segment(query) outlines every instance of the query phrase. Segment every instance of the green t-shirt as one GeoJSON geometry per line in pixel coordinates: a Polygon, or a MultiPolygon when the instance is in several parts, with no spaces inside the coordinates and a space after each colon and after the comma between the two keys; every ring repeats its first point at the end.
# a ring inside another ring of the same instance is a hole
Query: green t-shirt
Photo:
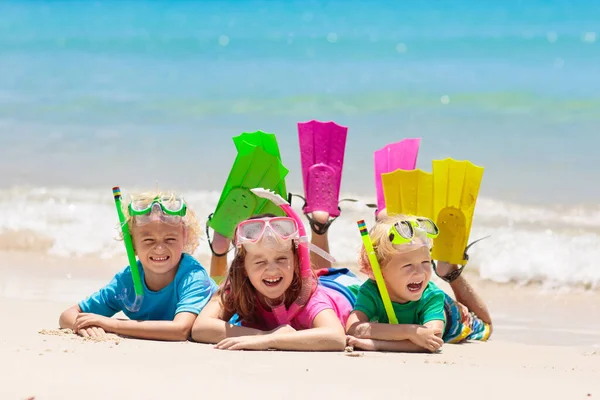
{"type": "MultiPolygon", "coordinates": [[[[430,321],[439,320],[446,322],[444,310],[444,292],[432,282],[429,282],[422,295],[421,299],[417,301],[413,301],[403,304],[391,302],[399,324],[417,324],[422,325],[430,321]]],[[[389,323],[385,308],[376,283],[375,281],[368,279],[360,288],[354,310],[363,312],[368,317],[370,322],[389,323]]]]}

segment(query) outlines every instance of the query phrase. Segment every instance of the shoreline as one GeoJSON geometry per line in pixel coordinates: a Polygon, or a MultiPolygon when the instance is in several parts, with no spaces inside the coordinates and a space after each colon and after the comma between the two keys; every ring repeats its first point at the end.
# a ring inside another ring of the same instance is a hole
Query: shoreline
{"type": "MultiPolygon", "coordinates": [[[[4,383],[0,387],[0,398],[38,399],[175,398],[195,397],[201,391],[205,395],[269,399],[305,399],[308,392],[330,397],[348,399],[379,396],[400,391],[411,398],[432,399],[461,399],[470,392],[484,393],[487,399],[504,399],[516,395],[520,398],[542,396],[547,399],[585,398],[600,395],[600,322],[588,317],[600,311],[600,293],[552,293],[529,287],[497,284],[479,279],[471,272],[468,279],[489,304],[494,320],[494,332],[489,343],[471,342],[459,345],[446,344],[438,354],[350,352],[219,351],[208,345],[190,342],[161,342],[112,336],[103,342],[85,339],[58,329],[58,318],[61,311],[106,283],[125,261],[124,256],[103,261],[96,258],[65,258],[14,252],[0,252],[5,261],[0,268],[3,278],[0,284],[0,312],[2,316],[3,339],[0,343],[0,356],[6,364],[15,366],[4,373],[4,383]],[[398,384],[400,374],[411,385],[398,384]],[[111,384],[98,385],[98,377],[111,384]],[[349,377],[361,377],[357,383],[349,377]]],[[[446,291],[446,283],[434,278],[435,283],[446,291]]]]}
{"type": "MultiPolygon", "coordinates": [[[[494,322],[494,338],[517,343],[550,345],[555,346],[600,346],[600,320],[588,317],[591,315],[600,315],[600,291],[573,289],[551,289],[538,284],[501,284],[481,279],[476,271],[466,270],[463,274],[488,305],[494,322]]],[[[0,284],[0,298],[9,301],[40,301],[50,304],[61,304],[65,308],[85,298],[110,281],[114,274],[125,266],[127,262],[125,255],[104,260],[88,256],[73,258],[18,252],[0,252],[0,257],[6,261],[0,268],[3,278],[0,284]]],[[[449,285],[433,274],[432,281],[442,289],[452,295],[449,285]]],[[[210,257],[200,256],[199,260],[208,272],[210,264],[210,257]]],[[[357,274],[362,280],[366,278],[352,265],[337,265],[347,267],[357,274]]],[[[58,307],[55,312],[57,318],[62,309],[58,307]]],[[[46,326],[45,329],[56,329],[58,326],[46,326]]]]}

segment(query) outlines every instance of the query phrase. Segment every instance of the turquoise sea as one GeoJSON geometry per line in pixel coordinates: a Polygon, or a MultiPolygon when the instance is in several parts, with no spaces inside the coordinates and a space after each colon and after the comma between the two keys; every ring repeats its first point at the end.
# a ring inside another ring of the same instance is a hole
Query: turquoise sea
{"type": "MultiPolygon", "coordinates": [[[[600,146],[600,9],[594,1],[547,0],[480,2],[474,0],[422,1],[254,1],[250,0],[210,1],[6,1],[0,2],[0,185],[6,193],[0,204],[0,232],[25,230],[54,241],[48,251],[65,255],[123,251],[112,241],[111,186],[118,184],[126,188],[175,188],[185,192],[203,216],[212,210],[236,153],[231,136],[259,129],[277,134],[284,163],[290,170],[288,186],[295,193],[302,192],[296,122],[313,119],[332,120],[349,127],[342,192],[367,201],[374,201],[372,151],[405,137],[422,137],[418,167],[430,171],[432,158],[468,159],[486,168],[473,235],[493,234],[475,251],[482,276],[497,280],[537,280],[567,284],[599,285],[600,272],[586,265],[600,255],[600,192],[597,150],[600,146]],[[94,216],[81,220],[81,209],[94,216]]],[[[350,228],[355,217],[371,211],[352,207],[334,226],[333,252],[360,243],[350,228]]],[[[336,255],[341,260],[355,260],[355,253],[336,255]]]]}

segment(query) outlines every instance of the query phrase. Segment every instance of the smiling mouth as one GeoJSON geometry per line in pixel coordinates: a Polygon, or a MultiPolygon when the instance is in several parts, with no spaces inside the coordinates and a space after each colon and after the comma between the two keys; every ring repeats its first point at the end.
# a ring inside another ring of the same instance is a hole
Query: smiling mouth
{"type": "Polygon", "coordinates": [[[418,292],[421,290],[423,283],[423,281],[419,281],[421,282],[412,282],[407,285],[408,290],[411,292],[418,292]]]}
{"type": "Polygon", "coordinates": [[[267,278],[262,280],[264,284],[268,287],[272,287],[276,286],[283,281],[283,277],[279,277],[277,278],[267,278]]]}
{"type": "Polygon", "coordinates": [[[149,257],[150,259],[151,260],[155,262],[164,262],[168,260],[169,260],[170,256],[163,256],[161,257],[149,257]]]}

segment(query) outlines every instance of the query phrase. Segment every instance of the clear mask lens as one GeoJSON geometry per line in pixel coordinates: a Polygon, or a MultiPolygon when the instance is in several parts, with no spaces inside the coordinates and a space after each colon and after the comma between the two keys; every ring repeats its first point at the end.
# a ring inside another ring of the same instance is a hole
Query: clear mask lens
{"type": "Polygon", "coordinates": [[[439,234],[439,230],[438,228],[432,220],[423,218],[419,218],[416,220],[416,224],[417,222],[419,228],[427,233],[427,234],[435,237],[439,234]]]}
{"type": "Polygon", "coordinates": [[[397,233],[401,236],[406,239],[412,239],[415,233],[413,227],[410,223],[409,221],[402,221],[400,222],[395,224],[395,226],[397,233]]]}
{"type": "Polygon", "coordinates": [[[134,211],[138,212],[142,212],[149,209],[152,202],[151,200],[144,199],[142,200],[136,200],[131,202],[131,207],[134,211]]]}
{"type": "Polygon", "coordinates": [[[284,238],[289,237],[297,233],[297,229],[296,225],[293,221],[285,219],[275,220],[271,221],[269,225],[273,230],[276,233],[280,236],[284,238]]]}
{"type": "Polygon", "coordinates": [[[254,241],[258,240],[262,234],[264,229],[265,229],[265,225],[264,221],[258,220],[256,222],[246,223],[239,228],[240,232],[239,236],[243,239],[254,241]]]}
{"type": "Polygon", "coordinates": [[[181,211],[184,205],[184,203],[183,199],[179,198],[162,198],[161,197],[160,202],[164,208],[172,212],[176,212],[181,211]]]}

